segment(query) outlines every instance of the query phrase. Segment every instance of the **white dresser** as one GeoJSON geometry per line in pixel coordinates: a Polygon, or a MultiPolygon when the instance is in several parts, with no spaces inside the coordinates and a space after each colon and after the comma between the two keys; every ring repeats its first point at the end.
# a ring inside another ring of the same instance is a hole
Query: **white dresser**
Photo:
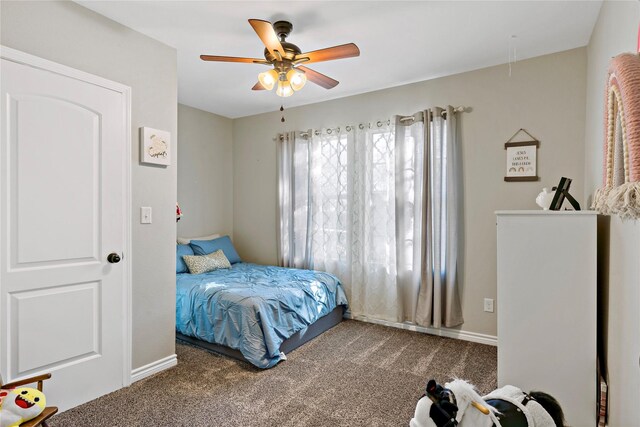
{"type": "Polygon", "coordinates": [[[497,301],[498,331],[498,386],[512,384],[526,391],[536,390],[546,392],[557,398],[563,408],[568,425],[575,427],[596,426],[596,378],[598,223],[603,218],[591,211],[497,211],[497,301]]]}

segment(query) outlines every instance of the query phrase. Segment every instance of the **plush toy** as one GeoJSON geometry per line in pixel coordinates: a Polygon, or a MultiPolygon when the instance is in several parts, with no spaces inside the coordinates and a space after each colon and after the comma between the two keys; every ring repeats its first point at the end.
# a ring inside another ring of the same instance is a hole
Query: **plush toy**
{"type": "Polygon", "coordinates": [[[410,422],[410,427],[519,427],[564,427],[564,419],[561,407],[553,397],[545,393],[539,392],[526,393],[514,386],[506,386],[496,390],[486,396],[482,397],[476,392],[474,386],[463,380],[457,379],[442,387],[433,380],[428,381],[425,395],[418,401],[414,416],[410,422]]]}
{"type": "Polygon", "coordinates": [[[178,221],[180,220],[182,216],[182,212],[180,207],[178,203],[176,203],[176,221],[178,221]]]}
{"type": "Polygon", "coordinates": [[[11,427],[18,426],[22,423],[38,416],[44,409],[46,405],[45,395],[37,389],[24,387],[7,390],[0,390],[0,427],[11,427]]]}

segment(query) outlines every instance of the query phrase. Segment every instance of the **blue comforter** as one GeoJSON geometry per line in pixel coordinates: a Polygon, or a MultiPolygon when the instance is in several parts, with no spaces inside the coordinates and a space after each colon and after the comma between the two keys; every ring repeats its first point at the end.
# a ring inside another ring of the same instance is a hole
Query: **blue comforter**
{"type": "Polygon", "coordinates": [[[330,312],[338,305],[347,305],[347,300],[341,284],[335,276],[323,272],[267,266],[245,263],[237,263],[230,268],[197,275],[177,274],[176,328],[179,333],[239,350],[248,361],[261,368],[270,368],[285,357],[279,349],[283,341],[330,312]]]}

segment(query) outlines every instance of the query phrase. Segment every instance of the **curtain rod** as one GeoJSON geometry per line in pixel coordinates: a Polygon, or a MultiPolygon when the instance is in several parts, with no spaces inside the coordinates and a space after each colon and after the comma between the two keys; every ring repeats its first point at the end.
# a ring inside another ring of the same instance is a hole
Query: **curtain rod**
{"type": "MultiPolygon", "coordinates": [[[[383,121],[379,120],[373,124],[374,126],[381,127],[385,125],[389,126],[392,120],[388,119],[383,121]]],[[[325,131],[329,135],[335,132],[339,134],[341,129],[340,126],[336,128],[326,128],[325,131]]],[[[365,127],[372,128],[372,122],[365,124],[361,123],[357,126],[360,130],[364,130],[365,127]]],[[[349,132],[356,127],[348,124],[344,129],[349,132]]],[[[305,138],[310,136],[308,132],[300,132],[300,135],[305,138]]],[[[316,130],[312,133],[317,136],[322,134],[322,130],[316,130]]]]}
{"type": "MultiPolygon", "coordinates": [[[[415,116],[404,116],[399,118],[400,122],[407,122],[415,120],[415,116]]],[[[379,120],[373,124],[376,126],[381,127],[385,124],[390,126],[390,119],[383,121],[379,120]]],[[[460,106],[452,108],[454,113],[461,112],[465,112],[467,107],[465,106],[460,106]]],[[[336,129],[328,128],[326,129],[326,133],[330,134],[334,132],[339,133],[340,131],[340,127],[334,128],[336,129]]],[[[366,127],[370,128],[372,127],[372,123],[365,124],[361,123],[357,127],[362,130],[366,127]]],[[[306,138],[310,137],[309,132],[303,132],[299,133],[301,137],[306,138]]],[[[281,133],[276,136],[275,141],[283,140],[284,134],[281,133]]],[[[351,131],[355,126],[348,125],[344,127],[347,131],[351,131]]],[[[319,130],[315,130],[314,133],[317,136],[323,133],[319,130]]],[[[446,110],[443,109],[442,114],[441,112],[442,117],[446,118],[446,110]]]]}
{"type": "MultiPolygon", "coordinates": [[[[388,119],[386,120],[379,120],[374,123],[360,123],[357,127],[363,131],[366,127],[371,128],[374,126],[381,127],[384,125],[390,126],[392,120],[388,119]]],[[[341,129],[339,126],[335,128],[327,128],[323,131],[330,135],[333,133],[339,134],[341,129]]],[[[310,133],[306,131],[301,131],[297,134],[304,138],[308,138],[310,135],[310,133]]],[[[284,134],[280,133],[274,139],[275,141],[284,139],[284,134]]],[[[348,124],[344,129],[349,132],[356,127],[348,124]]],[[[314,135],[318,136],[322,134],[322,130],[314,130],[313,133],[314,135]]]]}
{"type": "MultiPolygon", "coordinates": [[[[406,116],[400,117],[399,121],[404,123],[405,122],[413,121],[415,120],[415,116],[411,115],[413,116],[406,116]]],[[[453,107],[453,111],[454,113],[461,112],[465,112],[467,107],[463,106],[453,107]]],[[[447,114],[445,109],[444,108],[441,114],[442,117],[446,118],[446,114],[447,114]]]]}

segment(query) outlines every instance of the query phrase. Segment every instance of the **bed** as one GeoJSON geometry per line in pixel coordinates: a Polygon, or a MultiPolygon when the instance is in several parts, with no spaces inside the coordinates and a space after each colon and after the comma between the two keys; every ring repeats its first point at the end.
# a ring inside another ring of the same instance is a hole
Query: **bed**
{"type": "Polygon", "coordinates": [[[176,316],[176,327],[178,339],[242,360],[247,361],[260,368],[270,368],[286,358],[287,353],[340,322],[347,302],[342,285],[335,276],[322,272],[235,262],[230,267],[199,274],[177,273],[176,316]]]}

